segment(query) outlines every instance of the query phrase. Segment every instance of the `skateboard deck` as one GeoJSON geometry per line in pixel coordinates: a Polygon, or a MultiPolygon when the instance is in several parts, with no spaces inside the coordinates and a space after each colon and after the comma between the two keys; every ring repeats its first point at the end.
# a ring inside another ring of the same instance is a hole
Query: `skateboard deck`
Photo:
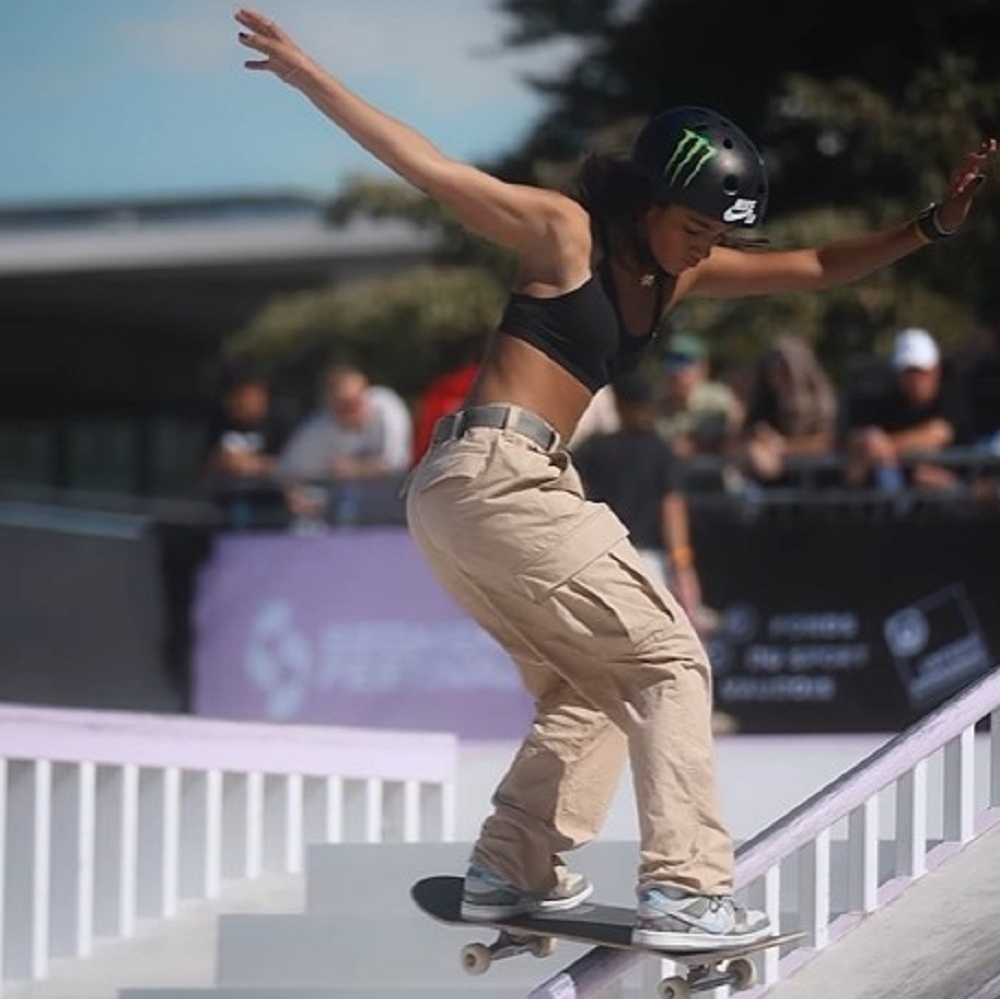
{"type": "Polygon", "coordinates": [[[751,944],[707,951],[676,951],[632,943],[632,934],[636,924],[634,909],[588,901],[570,910],[543,915],[521,916],[495,921],[465,920],[460,913],[463,879],[456,876],[434,876],[420,880],[411,887],[411,897],[425,914],[443,923],[497,930],[498,936],[493,945],[469,944],[461,950],[462,965],[471,975],[486,972],[492,961],[527,953],[540,957],[551,955],[558,939],[645,953],[675,962],[687,968],[687,976],[664,979],[659,986],[660,999],[684,999],[691,994],[725,985],[738,989],[750,987],[756,981],[756,969],[749,955],[804,937],[801,932],[773,935],[751,944]]]}

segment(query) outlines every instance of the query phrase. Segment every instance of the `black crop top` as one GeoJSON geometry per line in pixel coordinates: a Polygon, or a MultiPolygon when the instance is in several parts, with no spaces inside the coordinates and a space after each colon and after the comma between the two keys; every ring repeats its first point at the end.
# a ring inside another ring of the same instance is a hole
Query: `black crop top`
{"type": "Polygon", "coordinates": [[[662,308],[663,282],[659,279],[652,327],[644,336],[629,335],[619,315],[612,274],[606,257],[581,287],[558,296],[541,298],[515,292],[510,296],[499,326],[500,332],[522,340],[539,349],[594,393],[619,374],[632,370],[638,363],[645,348],[651,343],[662,308]]]}

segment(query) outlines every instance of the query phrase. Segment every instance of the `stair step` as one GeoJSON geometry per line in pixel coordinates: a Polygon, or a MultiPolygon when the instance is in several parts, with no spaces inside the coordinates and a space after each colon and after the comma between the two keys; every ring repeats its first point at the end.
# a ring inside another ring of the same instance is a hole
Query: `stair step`
{"type": "MultiPolygon", "coordinates": [[[[491,942],[496,932],[487,928],[454,928],[433,922],[416,911],[388,916],[360,913],[347,924],[343,915],[319,913],[273,916],[252,914],[224,915],[219,922],[217,982],[224,986],[345,987],[387,987],[431,982],[443,988],[471,987],[470,976],[461,968],[460,949],[469,942],[491,942]]],[[[582,945],[560,942],[554,957],[543,961],[527,955],[499,962],[489,970],[489,980],[498,986],[529,985],[543,980],[588,949],[582,945]]]]}
{"type": "Polygon", "coordinates": [[[378,914],[413,908],[408,892],[415,881],[432,873],[464,873],[472,847],[472,843],[435,843],[428,844],[324,844],[311,846],[307,851],[305,871],[306,911],[311,913],[378,914]]]}
{"type": "MultiPolygon", "coordinates": [[[[310,846],[306,860],[306,911],[313,913],[384,913],[412,907],[409,895],[410,886],[418,879],[432,874],[463,873],[472,847],[472,843],[442,843],[438,844],[327,844],[310,846]]],[[[573,868],[587,875],[595,886],[595,897],[608,904],[633,905],[634,901],[635,870],[638,859],[638,845],[630,842],[597,842],[567,855],[566,860],[573,868]]]]}
{"type": "MultiPolygon", "coordinates": [[[[402,999],[468,999],[471,982],[467,981],[461,985],[428,987],[420,986],[401,988],[398,984],[387,987],[356,985],[344,987],[317,987],[245,986],[186,988],[136,988],[119,990],[118,999],[402,999]]],[[[525,986],[497,986],[478,980],[475,984],[475,995],[484,999],[525,999],[525,986]]]]}

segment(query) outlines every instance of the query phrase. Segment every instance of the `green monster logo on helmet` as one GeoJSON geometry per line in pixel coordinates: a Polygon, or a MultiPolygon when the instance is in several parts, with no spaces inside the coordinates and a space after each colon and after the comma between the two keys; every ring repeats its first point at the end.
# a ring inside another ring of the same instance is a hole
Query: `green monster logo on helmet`
{"type": "Polygon", "coordinates": [[[684,127],[682,135],[663,169],[663,175],[669,184],[677,185],[686,172],[686,177],[679,186],[686,187],[696,178],[702,169],[718,152],[704,135],[684,127]]]}
{"type": "Polygon", "coordinates": [[[646,183],[650,201],[656,205],[679,204],[710,218],[732,225],[752,226],[764,215],[767,198],[767,177],[763,159],[753,143],[735,124],[710,109],[685,105],[667,109],[649,119],[634,141],[628,159],[630,170],[646,183]]]}

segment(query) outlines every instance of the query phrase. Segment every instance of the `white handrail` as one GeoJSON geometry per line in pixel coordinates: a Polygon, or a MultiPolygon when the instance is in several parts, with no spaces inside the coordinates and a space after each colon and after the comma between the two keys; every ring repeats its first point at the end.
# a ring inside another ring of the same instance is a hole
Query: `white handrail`
{"type": "MultiPolygon", "coordinates": [[[[799,914],[809,935],[805,945],[813,954],[853,923],[834,919],[829,909],[831,828],[847,819],[849,852],[856,872],[851,899],[858,912],[867,913],[927,870],[927,760],[934,754],[944,750],[943,808],[945,841],[966,842],[979,832],[1000,817],[1000,667],[996,667],[963,691],[738,848],[736,860],[736,886],[766,908],[776,926],[780,915],[781,863],[805,850],[799,885],[799,914]],[[906,869],[888,885],[878,885],[878,795],[895,784],[897,791],[896,849],[906,869]],[[988,798],[986,807],[978,817],[974,812],[973,743],[976,725],[990,717],[988,798]]],[[[532,991],[527,999],[583,999],[609,987],[644,957],[636,952],[596,947],[532,991]]],[[[806,948],[779,962],[777,953],[769,952],[764,960],[764,987],[776,982],[784,969],[802,965],[806,948]]]]}
{"type": "Polygon", "coordinates": [[[152,714],[43,708],[0,705],[0,757],[7,758],[106,763],[128,762],[138,766],[304,774],[323,777],[334,773],[346,778],[378,777],[384,780],[405,780],[415,775],[428,782],[453,779],[457,738],[446,733],[402,732],[330,726],[287,725],[152,714]]]}
{"type": "Polygon", "coordinates": [[[449,734],[249,723],[182,717],[0,705],[0,982],[7,984],[45,978],[52,958],[87,956],[96,937],[130,937],[141,919],[173,917],[182,899],[214,898],[224,878],[251,879],[265,872],[298,873],[308,842],[453,840],[458,740],[449,734]]]}
{"type": "Polygon", "coordinates": [[[811,841],[821,832],[847,816],[879,792],[912,771],[916,765],[967,732],[1000,704],[1000,668],[996,668],[959,695],[893,739],[741,846],[738,852],[737,879],[739,884],[747,884],[759,877],[774,864],[811,841]]]}

